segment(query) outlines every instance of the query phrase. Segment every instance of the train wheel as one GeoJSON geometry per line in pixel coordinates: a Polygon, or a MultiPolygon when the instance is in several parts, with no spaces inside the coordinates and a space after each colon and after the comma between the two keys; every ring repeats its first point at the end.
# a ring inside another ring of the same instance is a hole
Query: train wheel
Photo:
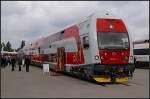
{"type": "Polygon", "coordinates": [[[86,80],[86,75],[83,68],[82,70],[81,68],[80,73],[80,79],[85,80],[86,80]]]}
{"type": "Polygon", "coordinates": [[[92,80],[92,76],[88,74],[87,73],[86,78],[89,82],[90,81],[92,80]]]}

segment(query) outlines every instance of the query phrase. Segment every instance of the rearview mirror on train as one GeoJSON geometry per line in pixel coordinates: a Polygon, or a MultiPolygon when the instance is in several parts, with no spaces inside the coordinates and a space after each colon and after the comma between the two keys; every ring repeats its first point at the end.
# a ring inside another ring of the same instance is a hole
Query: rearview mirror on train
{"type": "Polygon", "coordinates": [[[84,36],[86,37],[83,37],[83,47],[85,48],[89,48],[89,40],[88,36],[84,36]]]}

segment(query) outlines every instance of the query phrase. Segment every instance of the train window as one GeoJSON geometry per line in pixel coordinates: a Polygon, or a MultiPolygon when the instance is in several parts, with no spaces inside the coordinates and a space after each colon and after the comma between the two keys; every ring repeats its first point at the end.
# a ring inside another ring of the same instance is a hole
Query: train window
{"type": "Polygon", "coordinates": [[[98,32],[97,35],[98,45],[99,49],[128,49],[129,47],[129,41],[128,34],[126,33],[113,33],[115,32],[108,33],[98,32]]]}
{"type": "Polygon", "coordinates": [[[65,31],[61,31],[61,34],[65,33],[63,32],[65,31]]]}
{"type": "Polygon", "coordinates": [[[44,55],[45,61],[49,61],[49,55],[47,54],[44,55]]]}
{"type": "Polygon", "coordinates": [[[89,40],[88,36],[84,36],[86,37],[83,37],[83,47],[85,48],[89,48],[89,40]]]}
{"type": "Polygon", "coordinates": [[[134,49],[134,55],[149,55],[149,49],[134,49]]]}
{"type": "Polygon", "coordinates": [[[48,57],[47,61],[51,62],[55,62],[56,64],[57,60],[57,54],[49,54],[48,57]]]}
{"type": "Polygon", "coordinates": [[[40,54],[40,46],[38,49],[38,53],[40,54]]]}

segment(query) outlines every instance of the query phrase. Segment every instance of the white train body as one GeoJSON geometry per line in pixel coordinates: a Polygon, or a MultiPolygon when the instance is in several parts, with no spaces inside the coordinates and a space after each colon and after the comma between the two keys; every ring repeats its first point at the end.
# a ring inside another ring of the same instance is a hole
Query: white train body
{"type": "Polygon", "coordinates": [[[149,67],[149,40],[148,42],[142,41],[138,42],[134,42],[134,49],[135,63],[137,67],[144,67],[142,66],[146,67],[149,67]]]}

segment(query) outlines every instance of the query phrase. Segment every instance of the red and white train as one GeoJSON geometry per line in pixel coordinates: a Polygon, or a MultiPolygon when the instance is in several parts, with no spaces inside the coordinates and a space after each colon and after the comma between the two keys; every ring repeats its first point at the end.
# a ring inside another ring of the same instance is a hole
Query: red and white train
{"type": "Polygon", "coordinates": [[[67,27],[61,30],[54,34],[31,43],[25,46],[21,51],[26,55],[31,55],[31,58],[33,63],[42,65],[43,63],[47,63],[50,65],[50,69],[60,72],[66,72],[72,74],[77,75],[80,77],[90,80],[92,79],[97,81],[98,82],[121,82],[128,81],[129,76],[131,78],[134,71],[134,64],[133,47],[131,38],[130,33],[127,28],[122,19],[119,18],[111,13],[107,13],[103,12],[101,13],[96,13],[91,15],[84,20],[82,21],[67,27]]]}
{"type": "Polygon", "coordinates": [[[149,48],[149,39],[145,40],[140,40],[133,42],[134,50],[135,65],[135,67],[140,68],[149,68],[150,67],[149,54],[150,53],[149,48]]]}

